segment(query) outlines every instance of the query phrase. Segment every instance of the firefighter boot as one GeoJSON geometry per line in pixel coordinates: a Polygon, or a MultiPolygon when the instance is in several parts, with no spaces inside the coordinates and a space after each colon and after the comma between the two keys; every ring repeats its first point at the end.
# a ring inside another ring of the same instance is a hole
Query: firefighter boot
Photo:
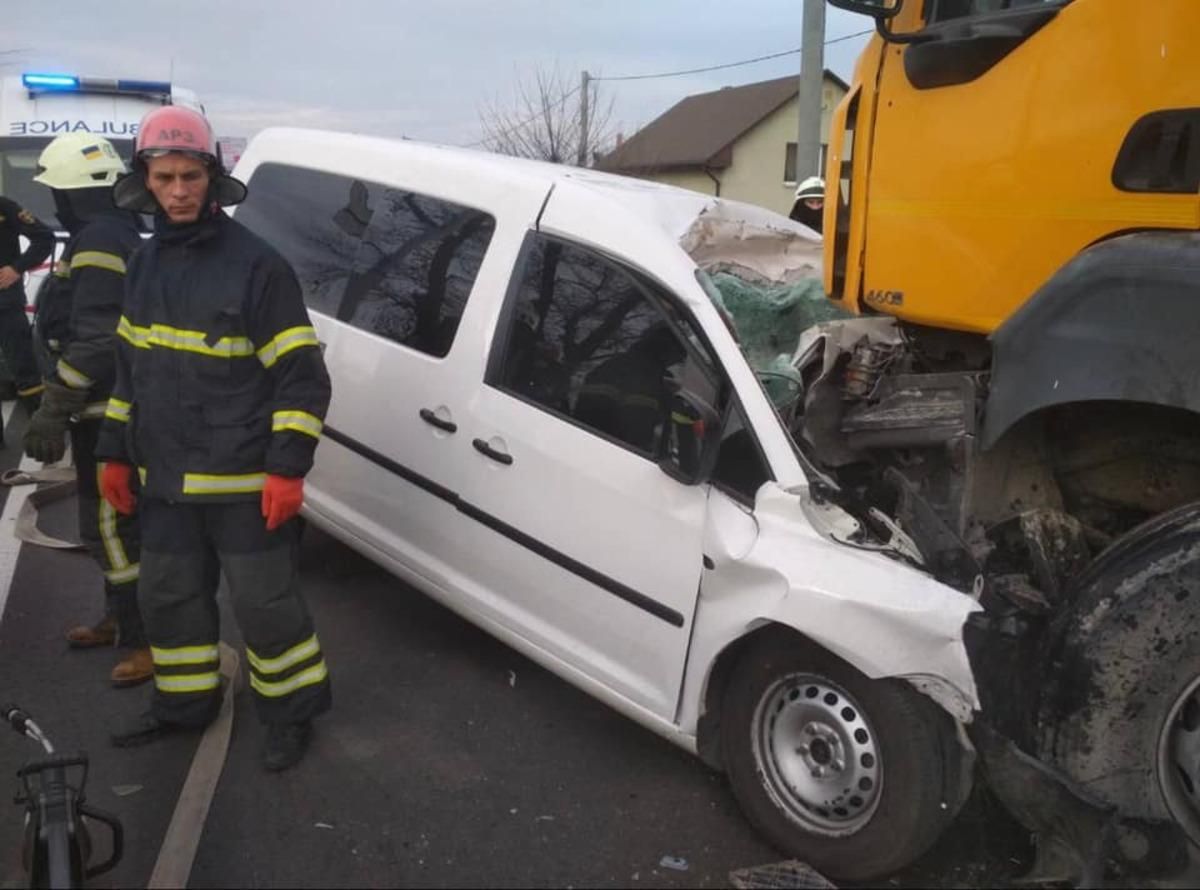
{"type": "Polygon", "coordinates": [[[109,737],[113,747],[123,748],[136,747],[150,743],[169,735],[201,732],[207,724],[193,725],[181,724],[163,720],[154,715],[152,711],[148,711],[125,724],[109,737]]]}
{"type": "Polygon", "coordinates": [[[131,650],[127,657],[118,662],[114,667],[111,673],[111,683],[116,688],[126,688],[138,685],[151,679],[154,675],[154,666],[151,651],[148,647],[131,650]]]}
{"type": "Polygon", "coordinates": [[[82,625],[72,628],[64,635],[72,648],[91,648],[114,645],[116,641],[117,629],[115,619],[107,617],[93,626],[82,625]]]}
{"type": "Polygon", "coordinates": [[[270,723],[267,727],[267,733],[263,753],[263,764],[266,769],[273,772],[285,770],[295,765],[302,759],[311,739],[312,729],[311,720],[298,723],[270,723]]]}

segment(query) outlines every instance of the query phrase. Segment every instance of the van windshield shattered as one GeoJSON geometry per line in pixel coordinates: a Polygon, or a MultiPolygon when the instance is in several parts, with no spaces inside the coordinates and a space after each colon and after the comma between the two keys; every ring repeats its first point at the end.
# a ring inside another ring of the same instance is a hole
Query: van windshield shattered
{"type": "MultiPolygon", "coordinates": [[[[46,224],[55,227],[60,227],[50,189],[32,180],[37,173],[37,162],[44,148],[52,141],[52,137],[38,138],[10,138],[0,138],[0,194],[16,202],[46,224]]],[[[133,141],[129,139],[109,139],[115,148],[128,165],[133,149],[133,141]]]]}
{"type": "Polygon", "coordinates": [[[822,241],[810,229],[732,202],[724,202],[706,209],[691,226],[679,243],[698,266],[697,279],[733,331],[745,357],[759,377],[773,403],[783,412],[798,397],[800,379],[792,363],[803,332],[818,323],[850,317],[848,313],[825,298],[822,271],[822,241]]]}

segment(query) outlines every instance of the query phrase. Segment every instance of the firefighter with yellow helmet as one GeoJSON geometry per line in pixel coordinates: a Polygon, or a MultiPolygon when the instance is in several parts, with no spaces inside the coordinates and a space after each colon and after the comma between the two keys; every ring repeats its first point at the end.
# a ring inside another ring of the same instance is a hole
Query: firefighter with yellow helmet
{"type": "Polygon", "coordinates": [[[108,140],[89,133],[70,133],[57,137],[42,151],[35,181],[51,189],[59,221],[71,236],[48,284],[41,292],[38,309],[38,333],[54,363],[40,405],[25,431],[24,444],[27,455],[48,464],[62,460],[69,435],[77,471],[80,537],[104,574],[105,616],[98,624],[73,627],[65,636],[72,647],[87,648],[117,644],[127,650],[110,673],[113,686],[124,687],[141,683],[153,677],[153,666],[138,607],[139,543],[136,517],[121,515],[100,496],[95,451],[104,413],[115,378],[116,329],[120,317],[128,258],[141,245],[138,216],[112,206],[111,187],[126,171],[123,161],[108,140]]]}

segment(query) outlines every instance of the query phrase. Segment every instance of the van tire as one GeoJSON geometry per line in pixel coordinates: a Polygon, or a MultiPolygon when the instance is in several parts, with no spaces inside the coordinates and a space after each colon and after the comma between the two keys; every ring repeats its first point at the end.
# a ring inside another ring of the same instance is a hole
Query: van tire
{"type": "Polygon", "coordinates": [[[846,662],[791,633],[770,634],[741,657],[724,695],[721,726],[724,763],[733,791],[750,822],[785,854],[802,860],[835,881],[864,881],[886,876],[911,863],[932,846],[957,813],[969,789],[961,788],[963,751],[955,735],[952,719],[931,701],[900,680],[871,680],[846,662]]]}

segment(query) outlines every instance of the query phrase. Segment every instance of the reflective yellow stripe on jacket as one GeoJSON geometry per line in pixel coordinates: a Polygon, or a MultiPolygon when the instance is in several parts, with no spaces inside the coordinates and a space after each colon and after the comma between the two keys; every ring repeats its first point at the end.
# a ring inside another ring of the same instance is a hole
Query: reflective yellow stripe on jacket
{"type": "Polygon", "coordinates": [[[103,416],[108,419],[123,423],[128,423],[130,418],[131,403],[114,397],[110,397],[103,416]]]}
{"type": "Polygon", "coordinates": [[[74,368],[61,358],[56,365],[56,372],[59,378],[69,387],[76,389],[86,389],[91,387],[95,383],[90,377],[74,368]]]}
{"type": "Polygon", "coordinates": [[[280,410],[273,413],[272,433],[287,430],[299,432],[319,439],[323,426],[323,422],[315,416],[306,412],[297,410],[280,410]]]}
{"type": "Polygon", "coordinates": [[[281,358],[288,353],[298,348],[307,347],[319,347],[319,342],[314,328],[310,326],[298,326],[283,331],[256,352],[264,367],[270,368],[281,358]]]}
{"type": "Polygon", "coordinates": [[[261,491],[265,484],[266,473],[239,474],[235,475],[185,473],[183,483],[183,494],[212,495],[243,493],[261,491]]]}
{"type": "Polygon", "coordinates": [[[126,273],[126,265],[124,260],[121,256],[107,252],[95,251],[80,251],[72,256],[70,266],[72,272],[80,268],[91,267],[105,269],[122,275],[126,273]]]}
{"type": "Polygon", "coordinates": [[[165,348],[221,358],[237,358],[255,355],[254,346],[247,337],[222,337],[210,345],[207,332],[178,329],[157,323],[145,328],[133,324],[122,315],[117,328],[117,334],[133,346],[140,349],[165,348]]]}

